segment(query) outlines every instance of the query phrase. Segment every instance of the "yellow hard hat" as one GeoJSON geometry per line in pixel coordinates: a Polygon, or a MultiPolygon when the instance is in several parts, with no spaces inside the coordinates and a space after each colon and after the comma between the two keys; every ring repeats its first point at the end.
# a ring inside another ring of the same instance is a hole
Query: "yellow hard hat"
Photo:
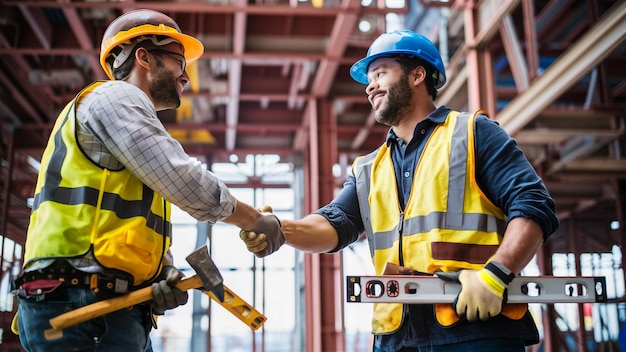
{"type": "MultiPolygon", "coordinates": [[[[111,65],[107,61],[113,49],[120,46],[133,43],[133,39],[143,37],[150,40],[150,37],[163,36],[171,38],[175,40],[183,46],[185,59],[189,63],[194,61],[201,57],[204,51],[203,44],[197,39],[193,37],[182,33],[176,22],[168,16],[160,12],[147,9],[139,9],[127,13],[117,18],[108,26],[104,34],[101,46],[100,57],[100,63],[105,72],[110,79],[114,79],[111,65]]],[[[160,45],[164,45],[173,41],[160,41],[157,43],[156,39],[152,39],[153,43],[160,45]]]]}

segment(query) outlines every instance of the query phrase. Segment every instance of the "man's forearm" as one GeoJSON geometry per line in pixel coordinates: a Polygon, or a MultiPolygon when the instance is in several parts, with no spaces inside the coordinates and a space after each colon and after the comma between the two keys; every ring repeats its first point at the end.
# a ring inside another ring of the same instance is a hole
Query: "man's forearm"
{"type": "Polygon", "coordinates": [[[325,253],[334,249],[338,243],[338,235],[334,227],[322,216],[315,214],[311,214],[299,220],[281,220],[283,230],[287,244],[295,248],[306,252],[321,253],[325,253]]]}
{"type": "Polygon", "coordinates": [[[252,230],[252,226],[262,215],[258,210],[251,206],[243,202],[236,200],[235,211],[229,216],[223,220],[223,222],[234,225],[244,230],[248,231],[252,230]]]}
{"type": "Polygon", "coordinates": [[[503,265],[517,275],[527,265],[540,247],[543,242],[544,235],[541,228],[535,221],[525,218],[519,217],[510,221],[501,244],[495,255],[490,259],[503,265]]]}

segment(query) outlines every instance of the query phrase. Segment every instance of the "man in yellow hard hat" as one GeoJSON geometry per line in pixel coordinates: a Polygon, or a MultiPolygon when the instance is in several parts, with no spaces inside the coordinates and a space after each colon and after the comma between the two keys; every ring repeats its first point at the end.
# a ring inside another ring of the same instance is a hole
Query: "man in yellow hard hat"
{"type": "Polygon", "coordinates": [[[177,108],[189,77],[185,71],[187,64],[201,57],[204,49],[201,41],[183,33],[172,18],[153,10],[136,10],[122,15],[109,25],[102,40],[100,62],[110,80],[95,82],[82,90],[60,113],[43,154],[26,241],[23,271],[14,284],[19,299],[16,330],[26,351],[142,351],[150,349],[148,334],[153,324],[153,316],[187,302],[188,294],[174,287],[182,275],[173,265],[169,250],[172,238],[170,217],[171,202],[198,220],[212,223],[223,221],[247,230],[267,233],[272,243],[266,254],[276,251],[285,241],[278,219],[236,199],[222,181],[185,153],[181,145],[169,135],[157,116],[157,111],[177,108]],[[153,299],[150,303],[120,310],[65,329],[61,339],[47,340],[43,332],[50,328],[49,319],[73,309],[148,286],[152,287],[153,299]]]}

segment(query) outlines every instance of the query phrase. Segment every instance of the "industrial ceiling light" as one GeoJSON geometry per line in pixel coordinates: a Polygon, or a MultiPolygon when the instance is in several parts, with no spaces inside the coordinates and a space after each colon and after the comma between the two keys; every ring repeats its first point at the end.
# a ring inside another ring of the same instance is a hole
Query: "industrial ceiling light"
{"type": "Polygon", "coordinates": [[[369,32],[372,28],[372,27],[370,22],[366,20],[361,20],[358,26],[360,31],[364,33],[365,33],[369,32]]]}

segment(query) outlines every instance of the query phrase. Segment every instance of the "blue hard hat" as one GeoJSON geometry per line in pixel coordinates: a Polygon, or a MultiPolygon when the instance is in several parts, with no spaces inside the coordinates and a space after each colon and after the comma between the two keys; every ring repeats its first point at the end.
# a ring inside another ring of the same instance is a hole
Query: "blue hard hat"
{"type": "Polygon", "coordinates": [[[355,81],[364,84],[368,84],[367,74],[367,70],[370,63],[378,58],[394,56],[400,54],[412,55],[431,65],[436,70],[435,79],[435,88],[439,89],[445,84],[446,80],[444,65],[438,50],[430,40],[421,35],[409,30],[395,30],[395,31],[382,34],[371,44],[366,57],[353,64],[350,70],[350,74],[355,81]]]}

